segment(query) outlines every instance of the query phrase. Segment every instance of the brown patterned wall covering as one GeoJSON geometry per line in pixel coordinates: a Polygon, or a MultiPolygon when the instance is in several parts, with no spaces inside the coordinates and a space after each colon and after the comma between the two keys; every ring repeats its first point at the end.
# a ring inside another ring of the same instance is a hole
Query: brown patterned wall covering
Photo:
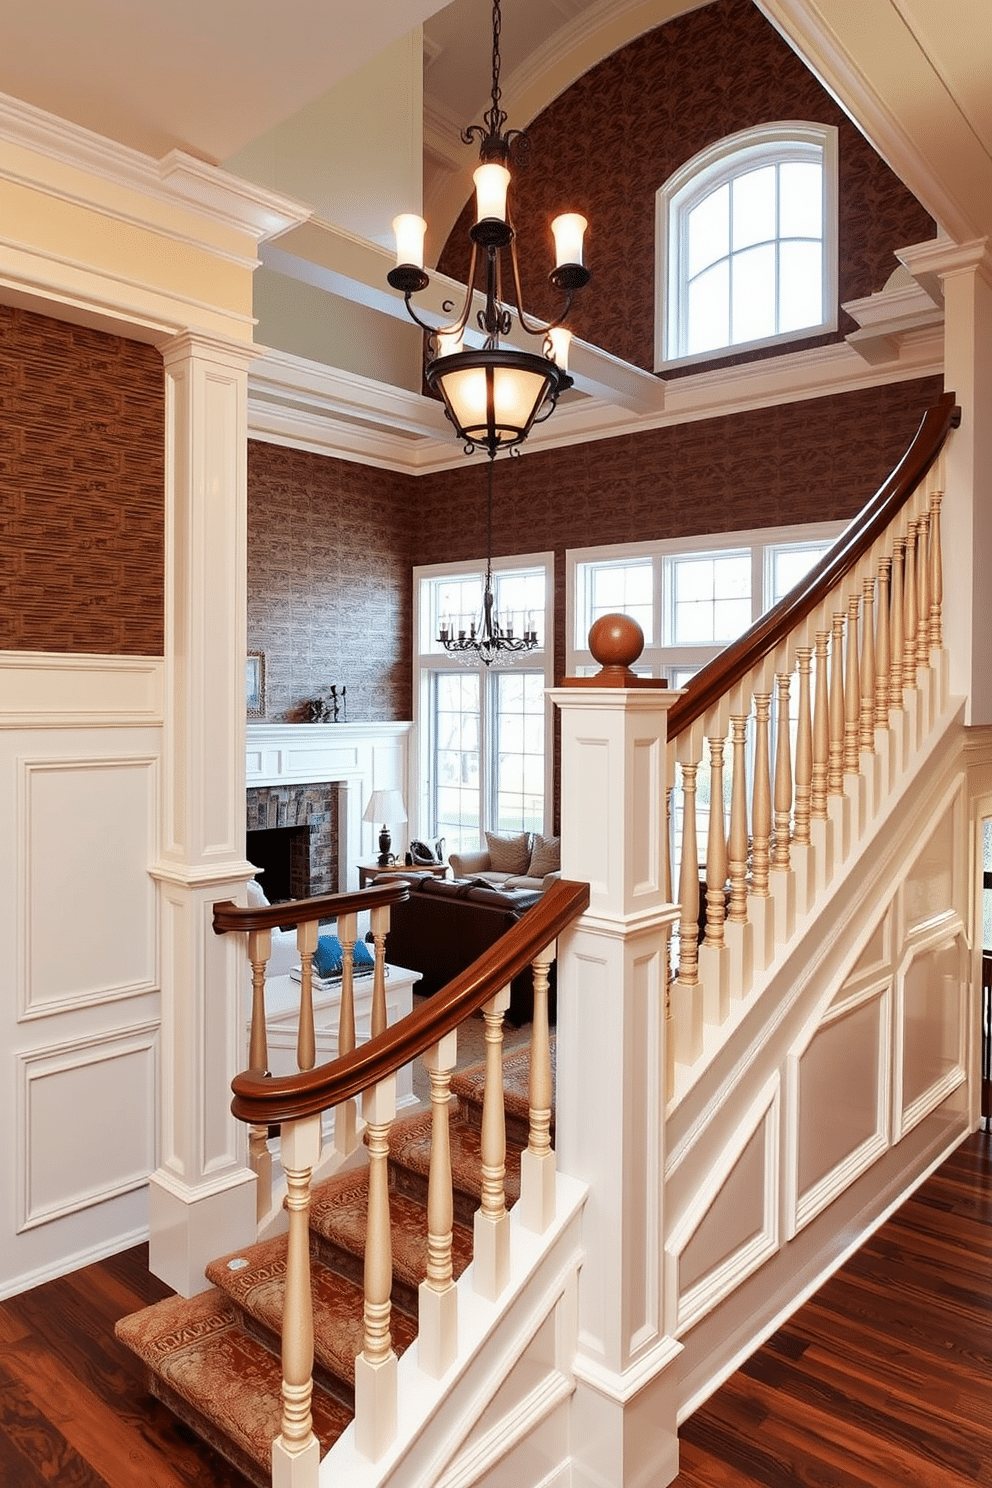
{"type": "MultiPolygon", "coordinates": [[[[655,193],[672,172],[714,141],[766,121],[796,119],[837,125],[839,132],[840,259],[838,304],[879,291],[897,264],[893,250],[935,236],[934,222],[750,0],[717,0],[712,4],[661,26],[613,54],[581,77],[527,127],[533,150],[528,165],[513,172],[511,208],[521,244],[521,271],[525,307],[536,313],[550,313],[556,301],[545,278],[554,261],[548,223],[560,210],[577,210],[589,218],[586,259],[593,281],[579,298],[568,322],[577,335],[649,371],[654,363],[655,193]]],[[[473,204],[469,202],[438,261],[443,271],[465,282],[473,204]]],[[[804,341],[806,347],[838,339],[855,327],[843,313],[838,334],[804,341]]],[[[709,363],[717,365],[776,354],[773,348],[709,363]]]]}
{"type": "Polygon", "coordinates": [[[150,346],[13,308],[0,308],[0,649],[127,655],[162,655],[164,644],[164,379],[160,354],[150,346]]]}
{"type": "Polygon", "coordinates": [[[413,477],[250,440],[248,454],[248,647],[266,652],[267,718],[302,721],[307,699],[327,696],[331,685],[346,687],[347,715],[351,721],[386,721],[411,717],[411,546],[419,484],[413,477]]]}

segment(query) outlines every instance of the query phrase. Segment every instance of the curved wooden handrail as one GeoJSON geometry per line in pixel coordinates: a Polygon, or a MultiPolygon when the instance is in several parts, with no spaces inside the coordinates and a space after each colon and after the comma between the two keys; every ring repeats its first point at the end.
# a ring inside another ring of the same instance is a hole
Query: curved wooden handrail
{"type": "Polygon", "coordinates": [[[913,440],[902,459],[861,512],[803,580],[737,640],[706,665],[691,679],[683,695],[675,701],[668,714],[668,739],[674,739],[712,707],[767,654],[780,644],[800,621],[813,612],[854,564],[867,552],[922,481],[937,458],[951,428],[961,421],[954,393],[945,393],[937,404],[927,411],[913,440]]]}
{"type": "Polygon", "coordinates": [[[232,1081],[232,1114],[247,1123],[265,1125],[280,1123],[319,1113],[371,1087],[429,1048],[502,989],[519,973],[589,905],[589,884],[559,879],[546,890],[539,901],[493,946],[419,1008],[375,1038],[337,1060],[316,1069],[276,1078],[245,1071],[232,1081]]]}
{"type": "Polygon", "coordinates": [[[228,900],[214,904],[213,928],[216,935],[233,931],[247,931],[292,926],[311,920],[336,918],[341,915],[396,903],[409,898],[409,888],[405,879],[398,878],[386,882],[373,884],[362,890],[286,901],[274,905],[241,907],[228,900]]]}

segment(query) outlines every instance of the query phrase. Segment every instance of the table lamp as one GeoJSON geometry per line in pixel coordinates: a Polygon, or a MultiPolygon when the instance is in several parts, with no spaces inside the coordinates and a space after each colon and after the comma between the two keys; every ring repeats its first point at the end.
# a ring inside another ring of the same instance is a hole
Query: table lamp
{"type": "Polygon", "coordinates": [[[373,790],[363,815],[363,820],[373,823],[378,822],[383,823],[379,835],[379,849],[378,866],[387,868],[393,860],[391,852],[391,837],[386,823],[398,824],[405,823],[407,819],[406,811],[401,792],[396,788],[373,790]]]}

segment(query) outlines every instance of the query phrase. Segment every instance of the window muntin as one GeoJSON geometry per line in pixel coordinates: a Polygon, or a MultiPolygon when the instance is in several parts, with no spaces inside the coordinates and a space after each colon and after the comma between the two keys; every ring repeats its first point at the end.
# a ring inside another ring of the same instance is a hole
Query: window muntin
{"type": "Polygon", "coordinates": [[[831,126],[789,122],[764,125],[717,142],[684,165],[659,189],[657,201],[656,371],[669,361],[707,357],[723,350],[750,348],[836,328],[837,285],[837,135],[831,126]]]}

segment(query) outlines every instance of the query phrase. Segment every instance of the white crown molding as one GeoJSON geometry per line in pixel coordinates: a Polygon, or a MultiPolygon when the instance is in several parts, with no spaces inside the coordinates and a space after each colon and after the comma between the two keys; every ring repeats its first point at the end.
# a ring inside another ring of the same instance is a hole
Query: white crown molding
{"type": "Polygon", "coordinates": [[[982,238],[963,243],[953,243],[943,237],[898,250],[896,255],[918,282],[933,296],[942,295],[942,282],[947,278],[963,274],[976,273],[992,286],[992,254],[988,238],[982,238]]]}
{"type": "Polygon", "coordinates": [[[886,364],[898,359],[901,339],[912,333],[942,327],[944,322],[943,299],[939,284],[913,282],[909,284],[895,284],[869,297],[844,303],[842,307],[858,324],[858,330],[846,336],[847,344],[868,362],[874,364],[886,364]]]}
{"type": "MultiPolygon", "coordinates": [[[[257,243],[304,222],[313,209],[283,195],[251,183],[176,149],[159,161],[8,95],[0,95],[0,142],[27,150],[71,169],[78,170],[140,194],[163,207],[181,209],[248,236],[257,243]]],[[[104,205],[101,210],[124,221],[148,223],[148,219],[104,205]]],[[[64,191],[56,193],[93,208],[93,199],[64,191]]]]}

